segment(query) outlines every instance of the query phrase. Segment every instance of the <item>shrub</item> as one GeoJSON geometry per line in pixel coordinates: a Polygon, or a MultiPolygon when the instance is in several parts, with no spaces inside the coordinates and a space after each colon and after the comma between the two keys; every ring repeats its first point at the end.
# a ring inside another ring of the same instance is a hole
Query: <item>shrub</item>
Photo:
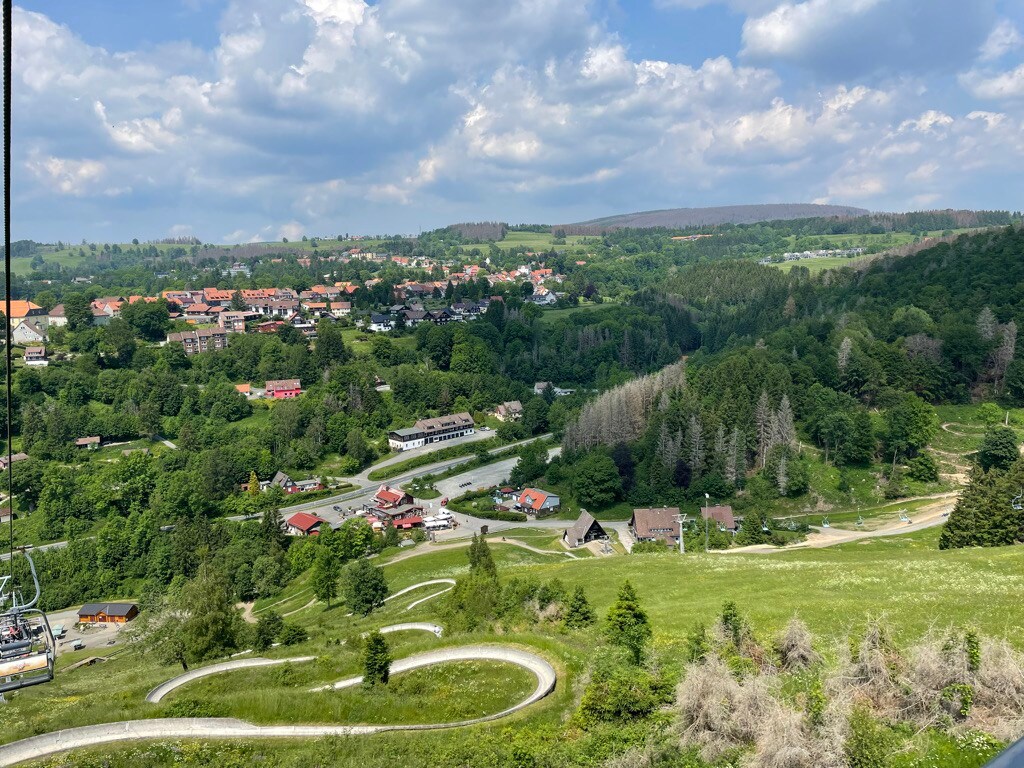
{"type": "Polygon", "coordinates": [[[308,639],[308,633],[304,628],[296,624],[285,622],[278,635],[278,639],[281,644],[287,646],[296,645],[308,639]]]}
{"type": "Polygon", "coordinates": [[[861,706],[854,708],[849,720],[849,731],[844,750],[850,768],[885,768],[889,755],[895,751],[899,742],[893,732],[875,719],[867,708],[861,706]]]}
{"type": "Polygon", "coordinates": [[[782,667],[788,671],[804,669],[818,661],[819,657],[812,647],[812,637],[806,625],[799,619],[795,617],[788,622],[786,627],[779,639],[777,647],[782,667]]]}
{"type": "Polygon", "coordinates": [[[908,466],[907,475],[910,479],[920,482],[936,482],[939,478],[938,466],[931,454],[926,453],[922,453],[909,461],[907,465],[908,466]]]}
{"type": "Polygon", "coordinates": [[[363,680],[364,686],[386,685],[388,683],[392,658],[389,645],[381,633],[376,631],[369,634],[364,643],[363,658],[364,673],[363,680]]]}
{"type": "Polygon", "coordinates": [[[669,699],[672,690],[662,679],[647,669],[624,663],[618,660],[606,659],[599,662],[583,695],[577,715],[577,721],[585,728],[597,722],[631,722],[648,716],[669,699]]]}
{"type": "Polygon", "coordinates": [[[213,717],[223,717],[225,713],[222,707],[210,702],[189,698],[175,698],[166,708],[165,712],[168,717],[182,718],[213,717]]]}

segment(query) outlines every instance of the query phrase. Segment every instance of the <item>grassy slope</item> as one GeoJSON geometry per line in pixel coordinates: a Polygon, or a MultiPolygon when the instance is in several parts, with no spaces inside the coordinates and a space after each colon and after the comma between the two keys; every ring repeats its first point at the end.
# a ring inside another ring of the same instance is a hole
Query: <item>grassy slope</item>
{"type": "MultiPolygon", "coordinates": [[[[541,579],[559,577],[569,588],[582,583],[600,616],[607,610],[621,581],[632,580],[655,628],[655,643],[664,650],[677,646],[695,621],[713,621],[725,600],[734,599],[760,636],[768,638],[796,612],[825,640],[861,628],[867,617],[886,613],[901,640],[915,637],[934,624],[969,623],[1019,644],[1023,636],[1017,602],[1024,585],[1024,547],[938,553],[935,548],[937,529],[920,534],[882,539],[825,550],[792,551],[768,556],[712,555],[652,555],[563,561],[499,545],[492,547],[504,578],[529,576],[541,579]]],[[[177,698],[201,698],[216,711],[269,721],[309,718],[280,707],[274,694],[359,669],[356,652],[333,642],[373,627],[406,620],[437,619],[437,601],[406,611],[408,604],[433,590],[430,586],[391,602],[367,619],[344,617],[344,608],[315,606],[292,618],[310,629],[315,638],[295,648],[272,650],[268,656],[311,654],[327,657],[308,666],[233,675],[191,685],[158,708],[141,702],[147,688],[175,674],[175,669],[127,657],[59,676],[56,683],[20,693],[0,711],[0,732],[4,741],[56,728],[106,720],[165,714],[177,698]],[[243,700],[229,691],[259,686],[260,694],[243,700]]],[[[194,754],[209,763],[218,750],[262,755],[299,766],[331,754],[330,764],[369,766],[429,764],[438,751],[473,750],[483,733],[498,733],[512,725],[517,733],[557,726],[578,695],[578,677],[593,648],[593,637],[540,630],[541,634],[460,636],[438,640],[421,632],[391,635],[397,658],[444,644],[484,641],[514,642],[536,648],[555,663],[561,674],[556,694],[512,721],[479,728],[436,733],[383,735],[371,738],[286,743],[190,746],[194,754]]],[[[510,695],[520,684],[506,668],[480,669],[469,682],[457,682],[452,671],[435,668],[405,694],[427,705],[430,684],[452,693],[470,689],[492,708],[503,706],[503,695],[486,695],[478,686],[500,674],[510,695]]],[[[465,552],[460,549],[411,558],[385,568],[393,589],[440,576],[457,576],[466,572],[465,552]]],[[[401,703],[354,692],[316,710],[324,721],[345,716],[368,720],[397,707],[403,718],[418,718],[418,712],[401,710],[401,703]]],[[[158,747],[106,748],[91,754],[116,756],[110,766],[128,765],[127,756],[158,747]]]]}

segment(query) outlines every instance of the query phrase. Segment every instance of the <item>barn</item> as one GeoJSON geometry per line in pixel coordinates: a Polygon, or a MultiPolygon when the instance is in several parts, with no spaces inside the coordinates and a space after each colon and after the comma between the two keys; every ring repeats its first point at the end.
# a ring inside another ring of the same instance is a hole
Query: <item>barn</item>
{"type": "Polygon", "coordinates": [[[82,623],[105,623],[124,624],[134,619],[139,613],[138,606],[134,603],[86,603],[78,612],[78,620],[82,623]]]}

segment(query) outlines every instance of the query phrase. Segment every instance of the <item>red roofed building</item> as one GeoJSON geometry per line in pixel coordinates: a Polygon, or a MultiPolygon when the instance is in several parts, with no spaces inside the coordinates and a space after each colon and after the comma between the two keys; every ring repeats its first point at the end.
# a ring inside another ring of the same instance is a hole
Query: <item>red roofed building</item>
{"type": "Polygon", "coordinates": [[[288,379],[286,380],[271,380],[266,382],[265,390],[268,397],[272,397],[276,399],[291,399],[301,395],[301,385],[299,379],[288,379]]]}
{"type": "Polygon", "coordinates": [[[385,510],[396,508],[400,506],[413,503],[413,497],[399,488],[393,488],[387,485],[381,485],[378,489],[373,498],[373,505],[379,509],[385,510]]]}
{"type": "Polygon", "coordinates": [[[560,505],[560,499],[557,495],[548,493],[538,489],[530,488],[525,488],[515,505],[528,514],[539,515],[556,510],[560,505]]]}
{"type": "Polygon", "coordinates": [[[315,515],[303,512],[299,512],[286,520],[287,531],[290,535],[301,536],[309,536],[318,535],[321,526],[328,524],[326,520],[315,515]]]}
{"type": "Polygon", "coordinates": [[[410,529],[416,527],[421,527],[423,524],[423,517],[416,515],[411,515],[395,521],[395,527],[399,529],[410,529]]]}

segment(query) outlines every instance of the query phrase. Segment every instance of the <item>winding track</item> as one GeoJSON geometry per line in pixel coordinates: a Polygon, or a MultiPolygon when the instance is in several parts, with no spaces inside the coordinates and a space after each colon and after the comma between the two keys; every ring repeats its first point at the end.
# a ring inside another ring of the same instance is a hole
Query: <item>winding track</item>
{"type": "MultiPolygon", "coordinates": [[[[551,664],[536,654],[508,646],[492,645],[474,645],[435,650],[396,661],[392,666],[392,672],[396,673],[450,661],[479,660],[506,662],[518,665],[535,674],[538,686],[526,699],[498,713],[453,723],[406,725],[286,725],[260,726],[232,718],[167,718],[126,721],[67,729],[25,739],[0,746],[0,766],[8,766],[30,760],[36,760],[69,750],[115,742],[156,739],[305,738],[337,735],[362,735],[401,730],[409,731],[454,728],[503,718],[540,700],[554,689],[557,677],[551,664]]],[[[335,689],[354,686],[361,682],[361,678],[351,678],[326,687],[335,689]]],[[[268,660],[243,660],[250,667],[252,662],[268,660]]]]}

